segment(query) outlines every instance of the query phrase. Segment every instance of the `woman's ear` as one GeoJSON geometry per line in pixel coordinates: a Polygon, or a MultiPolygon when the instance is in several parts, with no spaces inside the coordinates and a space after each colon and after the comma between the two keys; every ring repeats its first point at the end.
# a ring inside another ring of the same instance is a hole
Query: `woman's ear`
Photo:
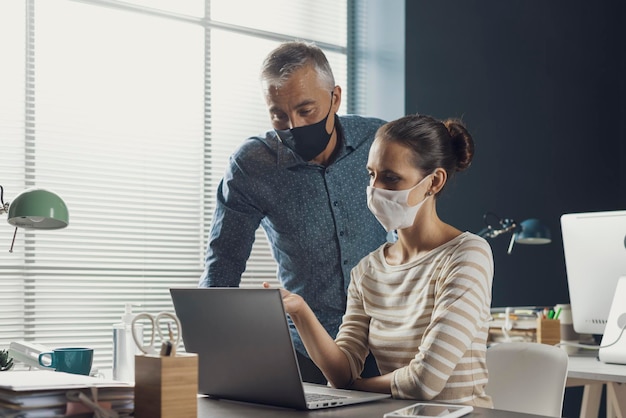
{"type": "Polygon", "coordinates": [[[438,168],[433,172],[431,186],[429,190],[435,196],[444,186],[447,180],[447,173],[443,168],[438,168]]]}

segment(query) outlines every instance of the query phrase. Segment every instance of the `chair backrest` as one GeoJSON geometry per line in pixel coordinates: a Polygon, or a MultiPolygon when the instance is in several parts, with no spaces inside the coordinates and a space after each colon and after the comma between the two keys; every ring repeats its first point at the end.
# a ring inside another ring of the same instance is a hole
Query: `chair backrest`
{"type": "Polygon", "coordinates": [[[557,417],[561,417],[568,366],[568,355],[563,349],[553,346],[529,342],[509,342],[495,345],[488,348],[486,358],[489,377],[486,393],[492,397],[495,408],[525,413],[557,417]]]}

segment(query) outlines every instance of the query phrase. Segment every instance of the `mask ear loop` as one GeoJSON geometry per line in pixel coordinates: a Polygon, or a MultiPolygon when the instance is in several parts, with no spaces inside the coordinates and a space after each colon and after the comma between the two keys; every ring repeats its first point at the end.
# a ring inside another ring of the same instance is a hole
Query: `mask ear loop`
{"type": "MultiPolygon", "coordinates": [[[[328,113],[326,117],[327,119],[331,116],[330,115],[333,105],[334,91],[334,87],[333,90],[330,91],[331,96],[331,100],[330,107],[328,113]]],[[[335,113],[333,113],[333,127],[330,133],[331,138],[336,129],[337,119],[336,121],[335,113]]]]}

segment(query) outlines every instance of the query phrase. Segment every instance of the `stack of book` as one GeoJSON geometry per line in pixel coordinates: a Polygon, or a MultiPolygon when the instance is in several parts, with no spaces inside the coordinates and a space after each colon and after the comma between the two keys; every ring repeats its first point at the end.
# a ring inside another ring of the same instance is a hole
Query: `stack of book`
{"type": "Polygon", "coordinates": [[[517,341],[528,341],[533,342],[537,341],[537,320],[543,313],[545,307],[529,306],[522,306],[524,307],[492,308],[491,312],[492,319],[489,324],[489,342],[501,342],[514,340],[517,341]]]}
{"type": "Polygon", "coordinates": [[[0,372],[0,417],[39,418],[51,418],[72,416],[77,417],[93,417],[95,408],[111,415],[99,415],[124,417],[132,415],[134,404],[134,388],[132,384],[87,376],[44,370],[35,371],[8,371],[0,372]]]}

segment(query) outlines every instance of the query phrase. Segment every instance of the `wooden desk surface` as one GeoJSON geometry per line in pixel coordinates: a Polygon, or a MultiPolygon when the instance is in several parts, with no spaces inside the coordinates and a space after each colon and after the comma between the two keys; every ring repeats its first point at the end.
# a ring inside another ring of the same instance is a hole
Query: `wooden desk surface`
{"type": "MultiPolygon", "coordinates": [[[[417,401],[396,400],[388,399],[357,405],[353,405],[310,411],[300,411],[232,401],[211,399],[206,397],[198,397],[198,418],[244,418],[248,417],[261,418],[284,418],[321,417],[352,418],[382,418],[385,413],[413,404],[417,401]]],[[[471,418],[537,418],[541,416],[484,408],[474,408],[474,412],[464,417],[471,418]]]]}

